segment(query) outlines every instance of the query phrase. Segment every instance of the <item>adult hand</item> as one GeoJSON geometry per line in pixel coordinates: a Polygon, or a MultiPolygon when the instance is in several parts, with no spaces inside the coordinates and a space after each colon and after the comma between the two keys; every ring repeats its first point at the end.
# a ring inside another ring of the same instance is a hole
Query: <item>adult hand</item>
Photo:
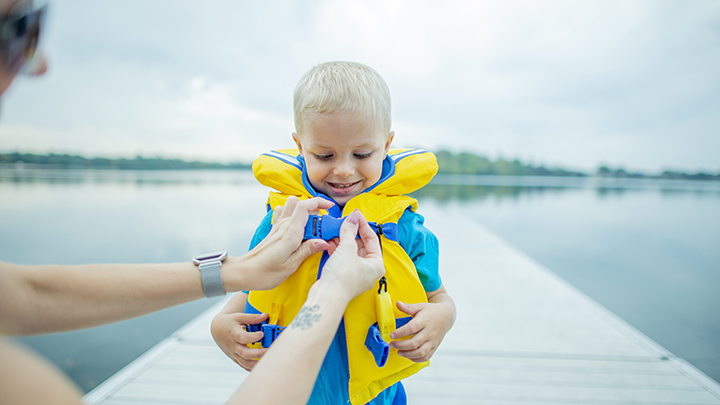
{"type": "Polygon", "coordinates": [[[237,290],[264,290],[271,289],[277,286],[296,270],[303,261],[311,255],[329,248],[328,242],[319,239],[303,240],[304,231],[309,215],[318,213],[320,209],[329,209],[334,203],[321,198],[315,198],[303,201],[299,201],[296,197],[289,197],[284,207],[279,205],[274,212],[272,230],[262,242],[240,259],[244,263],[240,265],[242,269],[237,275],[239,283],[237,290]]]}
{"type": "Polygon", "coordinates": [[[335,335],[346,307],[352,298],[373,287],[375,283],[384,273],[381,249],[376,235],[359,212],[355,211],[349,215],[341,227],[339,244],[324,266],[320,279],[314,283],[302,308],[291,324],[285,329],[230,400],[234,404],[289,404],[303,404],[307,402],[328,349],[335,335]],[[356,241],[359,232],[360,239],[356,241]]]}
{"type": "Polygon", "coordinates": [[[320,282],[330,285],[344,293],[348,301],[373,287],[375,283],[385,273],[380,244],[377,236],[359,211],[355,210],[345,220],[340,230],[340,241],[323,268],[320,282]],[[359,235],[359,240],[355,237],[359,235]]]}
{"type": "Polygon", "coordinates": [[[268,349],[258,349],[250,348],[246,345],[260,340],[263,336],[263,332],[246,332],[246,326],[259,323],[265,320],[269,316],[265,314],[227,313],[222,312],[215,316],[211,324],[211,331],[213,338],[220,349],[231,359],[245,370],[250,371],[257,363],[259,358],[263,356],[268,349]]]}

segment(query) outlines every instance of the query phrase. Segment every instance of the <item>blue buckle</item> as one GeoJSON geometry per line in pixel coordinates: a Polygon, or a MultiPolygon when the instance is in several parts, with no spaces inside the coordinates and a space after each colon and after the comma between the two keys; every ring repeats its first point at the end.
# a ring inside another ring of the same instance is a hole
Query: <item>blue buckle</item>
{"type": "Polygon", "coordinates": [[[396,329],[397,329],[405,325],[410,322],[413,318],[412,316],[406,316],[408,317],[396,318],[396,329]]]}
{"type": "MultiPolygon", "coordinates": [[[[369,328],[365,343],[367,348],[372,354],[378,367],[382,367],[386,364],[389,354],[389,344],[383,340],[377,324],[376,322],[369,328]]],[[[396,318],[396,328],[400,328],[408,323],[413,319],[411,315],[407,317],[396,318]]]]}
{"type": "Polygon", "coordinates": [[[263,324],[261,328],[264,335],[261,341],[262,348],[268,348],[285,328],[277,325],[263,324]]]}
{"type": "MultiPolygon", "coordinates": [[[[339,236],[340,229],[345,218],[336,218],[329,215],[310,215],[306,224],[303,239],[322,239],[328,241],[339,236]]],[[[370,227],[375,231],[381,228],[384,236],[389,240],[398,241],[398,225],[394,223],[381,224],[382,227],[374,222],[369,222],[370,227]]]]}
{"type": "Polygon", "coordinates": [[[263,337],[257,342],[261,342],[262,348],[268,348],[285,328],[277,325],[269,324],[267,319],[260,323],[247,325],[245,329],[249,332],[263,332],[263,337]]]}
{"type": "Polygon", "coordinates": [[[388,359],[389,351],[389,344],[382,339],[377,323],[375,323],[369,328],[365,343],[366,347],[372,354],[378,367],[383,367],[388,359]]]}
{"type": "Polygon", "coordinates": [[[259,332],[262,330],[262,326],[266,324],[268,324],[268,320],[266,319],[260,323],[246,325],[246,331],[249,332],[259,332]]]}
{"type": "Polygon", "coordinates": [[[327,215],[310,215],[307,223],[305,229],[304,239],[322,239],[327,241],[339,237],[340,228],[345,218],[337,218],[327,215]]]}
{"type": "Polygon", "coordinates": [[[368,222],[369,226],[379,235],[381,234],[389,240],[393,241],[398,242],[398,237],[399,229],[398,224],[394,223],[389,223],[379,224],[375,222],[368,222]],[[380,232],[377,231],[380,230],[380,232]]]}

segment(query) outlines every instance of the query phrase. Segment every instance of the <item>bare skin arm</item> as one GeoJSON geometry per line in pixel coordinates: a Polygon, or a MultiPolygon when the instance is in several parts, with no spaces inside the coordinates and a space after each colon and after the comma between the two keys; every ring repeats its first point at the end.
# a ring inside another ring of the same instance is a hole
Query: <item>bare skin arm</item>
{"type": "Polygon", "coordinates": [[[324,358],[338,327],[348,301],[341,293],[319,281],[312,289],[305,304],[289,327],[284,331],[258,363],[231,399],[228,404],[305,404],[310,395],[324,358]]]}
{"type": "Polygon", "coordinates": [[[13,343],[7,339],[0,338],[0,379],[3,387],[0,391],[0,404],[36,404],[79,405],[82,393],[68,378],[47,361],[22,346],[13,343]],[[42,385],[42,389],[38,389],[38,384],[42,385]]]}
{"type": "MultiPolygon", "coordinates": [[[[112,264],[65,266],[48,265],[28,266],[0,263],[0,335],[21,335],[56,332],[90,327],[134,317],[204,297],[200,273],[197,267],[189,262],[166,264],[112,264]]],[[[243,257],[228,257],[222,266],[222,275],[226,291],[269,289],[275,287],[296,270],[300,263],[309,255],[330,248],[326,241],[318,240],[302,241],[303,230],[309,214],[316,212],[318,208],[327,208],[332,204],[319,198],[301,202],[291,197],[284,208],[276,210],[273,229],[265,240],[243,257]]]]}
{"type": "Polygon", "coordinates": [[[172,264],[122,265],[44,266],[20,266],[7,263],[0,263],[0,326],[4,335],[17,335],[43,333],[78,329],[121,320],[144,314],[203,297],[203,292],[197,268],[190,262],[172,264]]]}
{"type": "MultiPolygon", "coordinates": [[[[307,402],[324,357],[336,331],[346,307],[352,298],[372,287],[384,273],[381,250],[375,234],[358,212],[344,223],[341,232],[341,243],[326,264],[322,277],[311,289],[301,315],[282,333],[228,403],[233,405],[248,404],[303,404],[307,402]],[[354,240],[359,225],[361,241],[354,240]]],[[[19,404],[38,405],[43,404],[80,405],[80,391],[54,367],[27,350],[4,339],[0,339],[0,380],[3,384],[0,394],[0,404],[19,404]]]]}

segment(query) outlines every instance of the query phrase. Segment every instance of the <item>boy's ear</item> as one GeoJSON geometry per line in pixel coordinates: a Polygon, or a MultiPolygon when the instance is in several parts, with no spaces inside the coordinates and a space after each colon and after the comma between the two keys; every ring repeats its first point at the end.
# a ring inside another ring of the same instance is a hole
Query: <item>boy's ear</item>
{"type": "Polygon", "coordinates": [[[298,133],[293,132],[292,135],[292,137],[295,143],[300,154],[302,155],[303,151],[302,150],[302,146],[297,134],[298,133]]]}
{"type": "Polygon", "coordinates": [[[385,154],[387,157],[387,154],[390,148],[395,135],[394,131],[390,131],[388,135],[388,139],[385,146],[385,154]]]}

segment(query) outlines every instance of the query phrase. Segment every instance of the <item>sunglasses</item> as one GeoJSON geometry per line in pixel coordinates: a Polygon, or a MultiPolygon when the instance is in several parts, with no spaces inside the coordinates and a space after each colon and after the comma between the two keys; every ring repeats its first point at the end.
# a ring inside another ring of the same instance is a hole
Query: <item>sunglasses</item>
{"type": "Polygon", "coordinates": [[[48,6],[43,6],[20,13],[16,13],[12,12],[8,15],[0,16],[0,68],[12,74],[17,74],[31,60],[35,53],[38,45],[42,22],[48,6]]]}

